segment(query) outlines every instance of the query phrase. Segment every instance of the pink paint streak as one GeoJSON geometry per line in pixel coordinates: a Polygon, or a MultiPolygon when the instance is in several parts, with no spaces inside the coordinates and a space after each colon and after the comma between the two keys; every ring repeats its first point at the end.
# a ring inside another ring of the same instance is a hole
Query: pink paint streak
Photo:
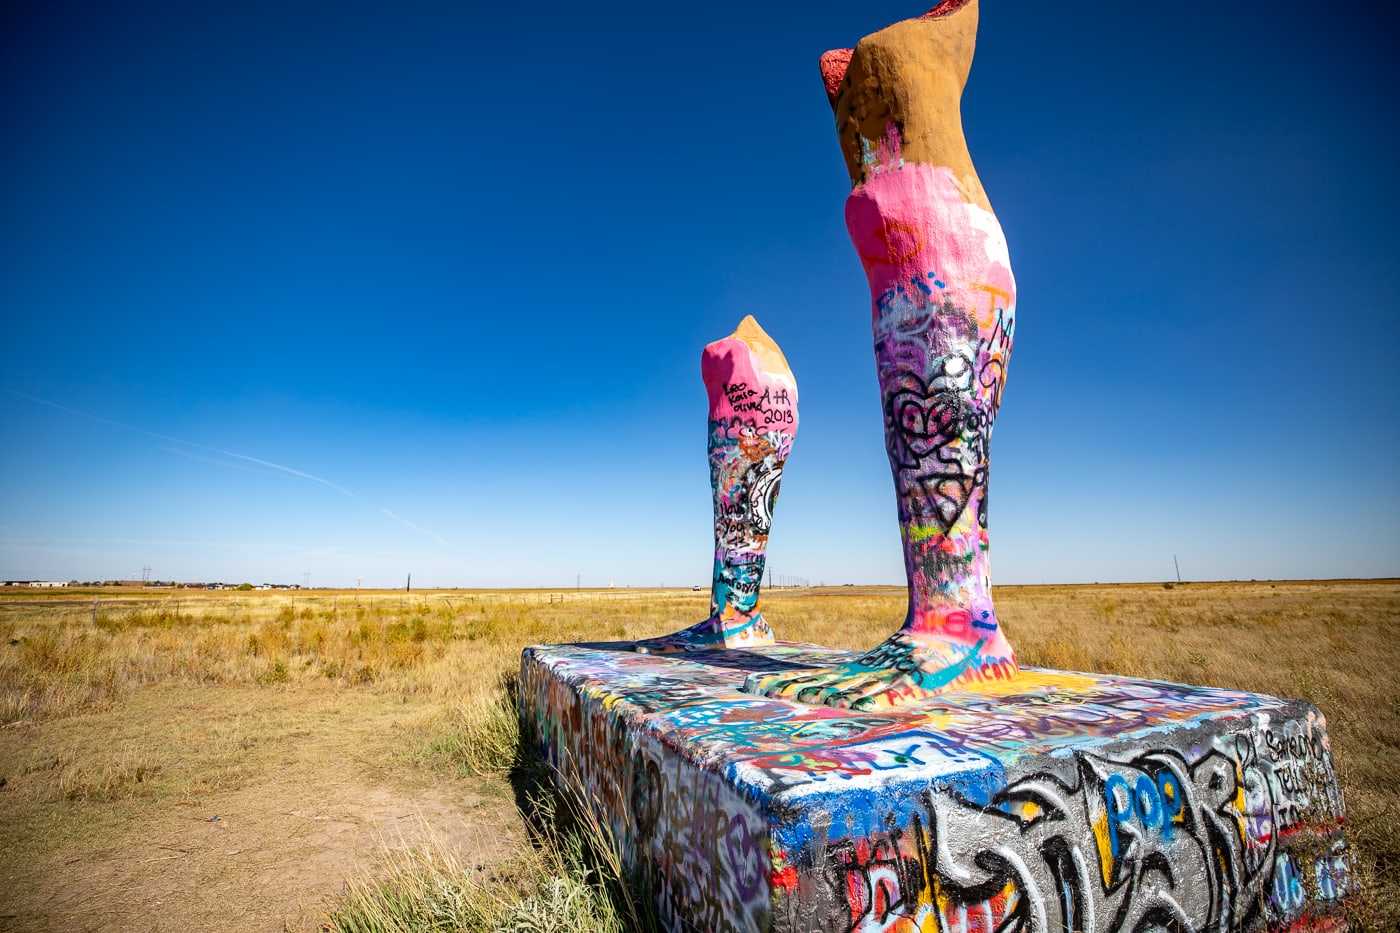
{"type": "Polygon", "coordinates": [[[850,236],[864,265],[874,300],[890,288],[906,288],[915,301],[927,294],[910,286],[915,282],[925,282],[940,299],[951,298],[954,305],[976,313],[980,326],[991,326],[994,308],[1014,309],[1015,287],[1005,240],[993,214],[965,200],[951,169],[922,163],[908,163],[899,168],[880,172],[852,191],[846,202],[846,220],[850,236]]]}

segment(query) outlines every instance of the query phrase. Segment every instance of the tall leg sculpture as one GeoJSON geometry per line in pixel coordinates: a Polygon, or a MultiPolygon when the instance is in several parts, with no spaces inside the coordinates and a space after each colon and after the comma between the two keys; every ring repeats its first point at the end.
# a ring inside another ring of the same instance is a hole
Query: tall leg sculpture
{"type": "Polygon", "coordinates": [[[924,16],[895,24],[861,40],[854,49],[827,52],[821,62],[852,184],[845,211],[848,231],[868,278],[872,297],[873,333],[887,449],[894,477],[909,592],[907,615],[899,631],[854,662],[827,669],[750,677],[746,691],[859,710],[906,705],[944,691],[1017,675],[1017,664],[992,607],[987,529],[988,449],[1013,339],[1015,290],[1005,240],[967,152],[960,121],[960,98],[974,54],[978,0],[945,0],[924,16]]]}
{"type": "Polygon", "coordinates": [[[746,316],[731,336],[707,345],[702,354],[702,374],[709,400],[708,452],[714,501],[715,549],[710,617],[682,631],[637,643],[636,650],[645,653],[667,653],[714,648],[754,647],[774,644],[771,628],[760,613],[759,600],[768,535],[783,468],[797,431],[797,385],[781,351],[751,316],[746,316]]]}

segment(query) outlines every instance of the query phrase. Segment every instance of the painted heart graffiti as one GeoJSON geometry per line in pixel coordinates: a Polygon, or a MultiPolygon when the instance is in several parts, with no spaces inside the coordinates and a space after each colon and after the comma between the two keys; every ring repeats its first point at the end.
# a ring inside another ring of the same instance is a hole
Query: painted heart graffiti
{"type": "Polygon", "coordinates": [[[959,474],[929,475],[909,475],[901,472],[899,482],[902,506],[907,506],[910,514],[901,517],[909,519],[921,526],[932,526],[945,534],[949,532],[967,506],[976,486],[974,476],[959,474]]]}
{"type": "MultiPolygon", "coordinates": [[[[917,388],[904,388],[892,394],[887,405],[887,413],[891,423],[896,429],[895,443],[898,450],[891,451],[901,468],[910,469],[917,468],[921,461],[963,436],[970,408],[964,396],[954,391],[929,391],[920,383],[917,388]]],[[[916,377],[909,377],[912,381],[919,382],[916,377]]]]}

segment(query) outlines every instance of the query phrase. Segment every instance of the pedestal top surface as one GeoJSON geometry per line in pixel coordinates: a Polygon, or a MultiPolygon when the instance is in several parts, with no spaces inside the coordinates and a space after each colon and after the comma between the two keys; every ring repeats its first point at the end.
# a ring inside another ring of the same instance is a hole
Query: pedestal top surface
{"type": "Polygon", "coordinates": [[[765,796],[793,798],[810,794],[887,785],[894,778],[966,784],[1001,781],[1006,768],[1025,756],[1064,755],[1144,735],[1259,714],[1296,716],[1307,705],[1263,695],[1115,676],[1023,668],[1018,677],[970,691],[945,693],[914,707],[891,712],[860,712],[752,695],[741,690],[749,672],[820,667],[853,660],[853,652],[785,642],[768,648],[703,651],[680,655],[637,654],[626,642],[536,646],[525,653],[578,691],[702,766],[723,772],[733,782],[765,796]]]}

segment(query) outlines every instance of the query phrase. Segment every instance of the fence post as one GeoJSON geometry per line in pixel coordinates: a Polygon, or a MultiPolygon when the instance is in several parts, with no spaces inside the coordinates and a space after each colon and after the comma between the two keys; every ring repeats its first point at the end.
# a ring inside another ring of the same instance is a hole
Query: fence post
{"type": "Polygon", "coordinates": [[[91,612],[91,623],[95,625],[96,618],[99,600],[100,597],[94,596],[91,612]]]}

